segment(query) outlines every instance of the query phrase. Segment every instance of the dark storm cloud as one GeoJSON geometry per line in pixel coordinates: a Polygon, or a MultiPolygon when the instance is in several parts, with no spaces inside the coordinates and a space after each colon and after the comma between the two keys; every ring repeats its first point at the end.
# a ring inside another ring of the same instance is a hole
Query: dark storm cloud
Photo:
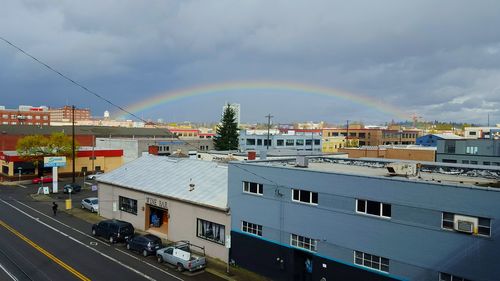
{"type": "MultiPolygon", "coordinates": [[[[460,121],[481,121],[485,112],[498,113],[500,78],[500,34],[496,30],[500,23],[500,2],[496,1],[260,1],[112,1],[57,2],[6,0],[0,10],[0,34],[40,58],[121,105],[138,102],[145,97],[161,92],[206,84],[240,80],[271,80],[290,81],[336,88],[381,100],[400,107],[406,112],[414,112],[428,120],[456,118],[460,121]]],[[[3,43],[0,47],[0,103],[12,107],[22,104],[44,104],[57,106],[67,102],[89,106],[98,113],[110,108],[98,100],[70,86],[3,43]]],[[[357,105],[338,106],[342,101],[334,100],[335,110],[328,110],[323,100],[313,97],[294,97],[283,100],[271,97],[258,101],[234,96],[242,102],[243,121],[259,121],[269,111],[285,120],[310,119],[331,121],[346,118],[386,121],[395,117],[357,105]]],[[[188,100],[171,107],[141,113],[153,117],[174,118],[178,115],[193,120],[217,121],[221,105],[216,97],[202,101],[207,110],[193,111],[191,117],[183,115],[183,107],[189,107],[188,100]]]]}

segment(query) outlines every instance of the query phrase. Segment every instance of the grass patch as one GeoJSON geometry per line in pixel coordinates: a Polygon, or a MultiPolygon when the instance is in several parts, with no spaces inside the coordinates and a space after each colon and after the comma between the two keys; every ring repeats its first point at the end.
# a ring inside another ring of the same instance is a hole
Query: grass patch
{"type": "Polygon", "coordinates": [[[47,195],[43,194],[30,194],[30,195],[34,200],[39,201],[53,201],[54,199],[47,195]]]}

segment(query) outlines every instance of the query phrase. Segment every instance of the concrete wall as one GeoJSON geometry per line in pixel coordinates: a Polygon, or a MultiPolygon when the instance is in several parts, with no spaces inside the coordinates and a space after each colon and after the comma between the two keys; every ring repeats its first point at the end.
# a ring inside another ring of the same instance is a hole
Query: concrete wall
{"type": "Polygon", "coordinates": [[[466,164],[491,165],[500,166],[500,140],[482,139],[469,139],[465,140],[438,140],[436,160],[439,162],[457,161],[453,163],[466,164]],[[477,153],[473,154],[467,153],[467,147],[477,147],[477,153]],[[446,146],[453,146],[454,143],[455,151],[449,151],[446,146]]]}
{"type": "MultiPolygon", "coordinates": [[[[230,230],[230,216],[226,212],[159,196],[155,195],[148,195],[144,193],[103,183],[99,183],[98,191],[99,205],[99,211],[100,215],[106,218],[113,218],[131,222],[136,229],[146,230],[146,196],[160,199],[165,202],[169,212],[168,232],[165,238],[171,241],[187,240],[196,245],[204,246],[207,255],[221,260],[227,263],[228,249],[223,245],[197,237],[197,220],[198,218],[217,223],[225,226],[225,234],[229,236],[230,230]],[[137,200],[138,208],[137,215],[119,210],[119,196],[125,197],[137,200]],[[113,202],[115,202],[117,210],[113,212],[113,202]]],[[[153,234],[157,235],[158,231],[153,234]]]]}
{"type": "Polygon", "coordinates": [[[436,280],[438,272],[449,273],[475,280],[495,280],[500,273],[500,268],[496,265],[500,257],[498,235],[500,227],[496,222],[500,217],[500,191],[493,190],[435,184],[390,178],[376,178],[320,172],[304,169],[293,169],[281,167],[270,167],[240,163],[245,170],[238,168],[232,163],[229,167],[229,203],[231,210],[233,231],[241,231],[241,220],[263,225],[263,238],[279,244],[290,245],[290,232],[318,240],[318,255],[342,261],[349,264],[353,264],[353,250],[358,250],[390,259],[390,274],[413,280],[436,280]],[[492,237],[475,236],[441,229],[442,211],[491,219],[492,237]],[[389,203],[392,207],[392,218],[387,219],[359,214],[355,212],[356,198],[389,203]],[[319,202],[318,206],[291,202],[291,188],[297,188],[319,192],[319,202]],[[265,184],[263,197],[242,193],[242,181],[251,181],[265,184]]]}
{"type": "Polygon", "coordinates": [[[100,148],[111,149],[123,149],[123,163],[127,163],[133,160],[138,158],[141,154],[139,153],[138,144],[138,140],[134,139],[124,139],[102,138],[96,138],[96,147],[100,148]]]}

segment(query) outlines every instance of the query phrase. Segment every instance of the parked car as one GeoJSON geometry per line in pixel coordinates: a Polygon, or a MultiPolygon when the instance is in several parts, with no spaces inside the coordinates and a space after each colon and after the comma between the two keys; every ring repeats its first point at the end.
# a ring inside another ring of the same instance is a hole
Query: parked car
{"type": "Polygon", "coordinates": [[[53,178],[49,176],[45,177],[39,177],[32,179],[32,183],[35,184],[39,184],[40,182],[45,183],[51,183],[53,182],[53,178]]]}
{"type": "Polygon", "coordinates": [[[162,248],[162,242],[160,238],[154,235],[150,234],[145,234],[147,235],[139,236],[140,235],[131,237],[128,241],[126,245],[127,249],[135,251],[141,252],[145,257],[152,254],[154,255],[158,249],[162,248]]]}
{"type": "Polygon", "coordinates": [[[122,241],[126,241],[134,235],[134,227],[129,223],[124,221],[118,220],[104,220],[92,226],[92,234],[95,236],[100,236],[105,238],[111,243],[122,241]]]}
{"type": "Polygon", "coordinates": [[[82,209],[87,209],[91,211],[92,212],[97,212],[99,207],[98,200],[98,198],[96,197],[88,197],[90,198],[86,198],[81,201],[81,205],[82,209]]]}
{"type": "Polygon", "coordinates": [[[70,189],[71,191],[71,193],[76,193],[81,191],[81,186],[79,184],[73,183],[68,184],[64,185],[63,190],[64,193],[69,193],[70,189]]]}
{"type": "Polygon", "coordinates": [[[187,241],[181,241],[171,244],[171,245],[156,251],[157,260],[159,263],[166,262],[176,266],[178,271],[182,271],[186,270],[193,271],[205,268],[206,266],[205,250],[204,247],[197,246],[192,244],[187,241]],[[196,248],[200,255],[194,254],[191,250],[192,247],[196,248]]]}
{"type": "Polygon", "coordinates": [[[94,180],[98,177],[104,173],[102,172],[96,172],[95,174],[91,174],[87,176],[87,179],[90,180],[94,180]]]}

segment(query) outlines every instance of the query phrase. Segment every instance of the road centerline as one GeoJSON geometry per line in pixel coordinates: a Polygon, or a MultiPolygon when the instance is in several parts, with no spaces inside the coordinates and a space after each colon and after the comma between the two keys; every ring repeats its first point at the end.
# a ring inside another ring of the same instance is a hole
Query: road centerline
{"type": "Polygon", "coordinates": [[[2,226],[16,236],[34,248],[54,262],[62,267],[75,276],[79,279],[85,281],[90,281],[91,279],[87,277],[78,271],[61,260],[31,240],[9,225],[2,220],[0,220],[0,226],[2,226]]]}

